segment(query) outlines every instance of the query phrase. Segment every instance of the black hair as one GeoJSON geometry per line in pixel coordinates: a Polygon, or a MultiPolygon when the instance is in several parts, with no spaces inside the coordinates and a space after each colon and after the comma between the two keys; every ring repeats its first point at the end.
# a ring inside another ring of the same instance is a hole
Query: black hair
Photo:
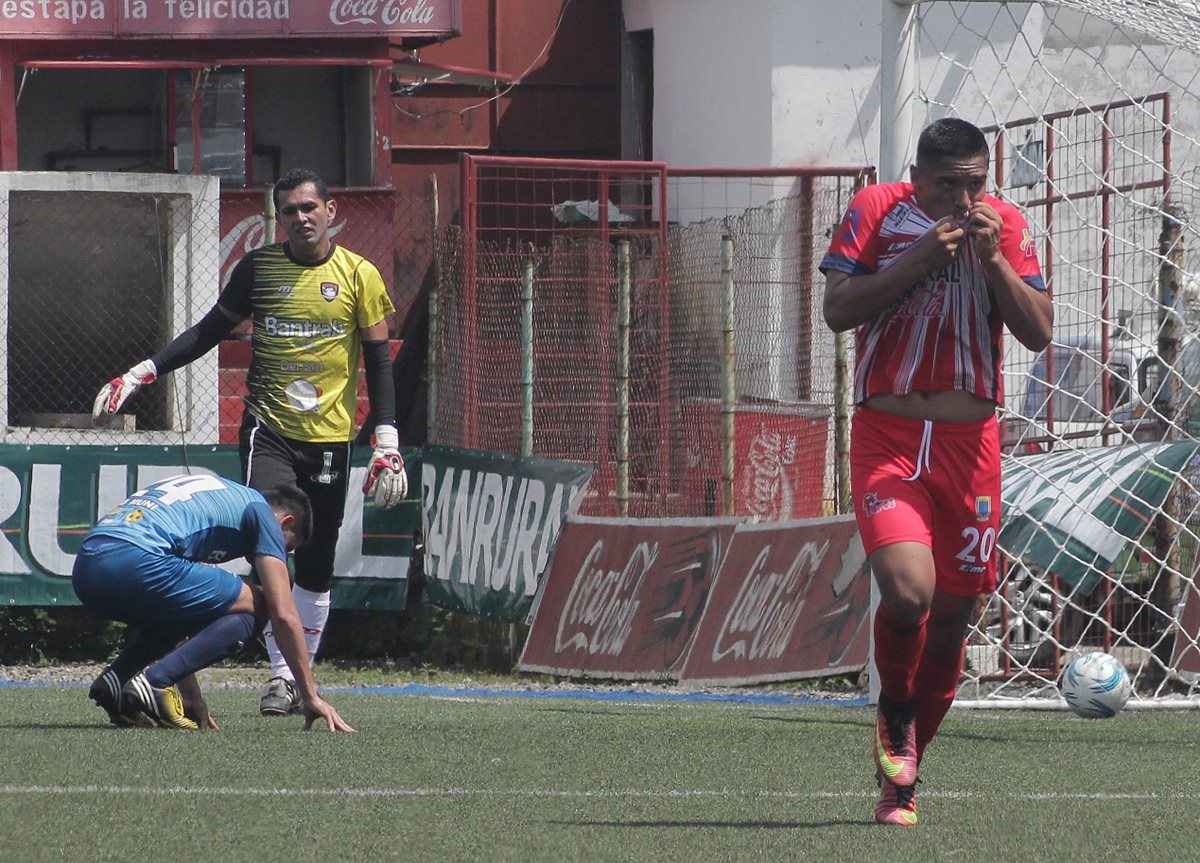
{"type": "Polygon", "coordinates": [[[278,208],[280,193],[292,190],[306,183],[312,183],[321,199],[327,203],[331,198],[328,187],[324,179],[314,171],[304,168],[297,168],[289,171],[276,181],[273,188],[273,201],[278,208]]]}
{"type": "Polygon", "coordinates": [[[296,537],[297,546],[307,545],[311,537],[312,527],[312,509],[308,495],[296,485],[288,484],[274,487],[262,493],[274,512],[293,515],[292,530],[296,537]]]}
{"type": "Polygon", "coordinates": [[[925,128],[918,139],[917,150],[917,165],[926,165],[940,162],[946,159],[982,156],[986,158],[990,156],[990,148],[986,137],[982,131],[972,123],[958,118],[948,117],[936,121],[925,128]]]}

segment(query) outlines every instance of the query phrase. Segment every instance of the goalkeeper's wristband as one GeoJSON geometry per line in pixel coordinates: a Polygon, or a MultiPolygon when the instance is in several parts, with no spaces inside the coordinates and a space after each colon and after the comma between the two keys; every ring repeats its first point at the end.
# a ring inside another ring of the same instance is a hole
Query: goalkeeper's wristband
{"type": "Polygon", "coordinates": [[[386,450],[397,451],[399,448],[399,440],[397,428],[393,425],[385,423],[381,423],[376,426],[374,432],[375,439],[374,450],[386,450]]]}

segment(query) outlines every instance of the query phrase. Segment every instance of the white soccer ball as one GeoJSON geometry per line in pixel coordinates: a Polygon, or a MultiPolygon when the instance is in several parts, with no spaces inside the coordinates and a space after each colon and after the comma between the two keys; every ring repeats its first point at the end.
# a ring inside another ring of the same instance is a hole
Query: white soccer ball
{"type": "Polygon", "coordinates": [[[1132,688],[1128,673],[1124,665],[1112,655],[1102,652],[1089,652],[1072,660],[1063,673],[1059,687],[1062,696],[1072,711],[1085,718],[1108,718],[1116,715],[1126,704],[1131,694],[1132,688]]]}

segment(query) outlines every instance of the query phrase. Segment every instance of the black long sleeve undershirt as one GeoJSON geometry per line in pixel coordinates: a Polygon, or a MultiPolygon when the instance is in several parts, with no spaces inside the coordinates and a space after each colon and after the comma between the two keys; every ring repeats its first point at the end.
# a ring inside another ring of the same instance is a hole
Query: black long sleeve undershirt
{"type": "Polygon", "coordinates": [[[368,396],[375,425],[382,424],[395,425],[395,397],[391,358],[389,353],[387,340],[362,341],[363,357],[368,396]]]}
{"type": "Polygon", "coordinates": [[[172,371],[192,362],[205,354],[234,329],[236,323],[224,314],[219,307],[215,306],[196,325],[184,331],[158,353],[151,358],[159,375],[172,371]]]}

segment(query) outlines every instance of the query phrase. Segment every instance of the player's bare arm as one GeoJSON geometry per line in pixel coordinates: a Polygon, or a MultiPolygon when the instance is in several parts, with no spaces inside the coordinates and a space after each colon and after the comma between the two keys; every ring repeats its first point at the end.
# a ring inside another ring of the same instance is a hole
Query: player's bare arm
{"type": "Polygon", "coordinates": [[[309,667],[307,651],[299,616],[292,597],[290,579],[286,564],[277,558],[259,554],[254,560],[261,587],[261,599],[265,606],[279,648],[293,674],[302,699],[306,731],[319,719],[324,719],[330,731],[354,732],[353,728],[341,718],[336,709],[319,696],[309,667]]]}
{"type": "Polygon", "coordinates": [[[948,216],[939,221],[886,269],[874,273],[854,275],[833,271],[827,274],[823,310],[827,325],[835,332],[849,330],[871,321],[895,303],[909,289],[927,275],[948,266],[958,253],[966,233],[956,218],[948,216]]]}
{"type": "Polygon", "coordinates": [[[1032,288],[1021,279],[1001,251],[1000,244],[1004,221],[989,204],[977,202],[971,205],[967,222],[967,230],[971,235],[977,256],[985,272],[988,285],[992,291],[1006,326],[1016,339],[1032,351],[1039,351],[1047,346],[1051,340],[1054,315],[1051,301],[1047,293],[1032,288]]]}

